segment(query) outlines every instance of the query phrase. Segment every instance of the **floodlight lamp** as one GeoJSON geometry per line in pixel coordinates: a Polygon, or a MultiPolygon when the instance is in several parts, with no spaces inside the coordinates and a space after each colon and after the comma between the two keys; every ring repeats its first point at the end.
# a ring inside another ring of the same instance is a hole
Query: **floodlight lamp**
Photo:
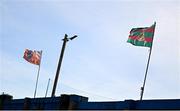
{"type": "Polygon", "coordinates": [[[77,36],[77,35],[72,36],[74,37],[68,38],[71,40],[75,39],[77,36]]]}

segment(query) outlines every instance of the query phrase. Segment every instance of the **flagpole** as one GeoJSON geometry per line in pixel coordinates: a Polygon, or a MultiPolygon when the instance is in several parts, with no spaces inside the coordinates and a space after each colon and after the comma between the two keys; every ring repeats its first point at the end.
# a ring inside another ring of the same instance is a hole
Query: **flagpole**
{"type": "Polygon", "coordinates": [[[148,72],[149,65],[151,54],[152,48],[150,48],[150,50],[147,64],[146,69],[144,80],[143,85],[141,88],[141,95],[140,100],[142,100],[144,92],[145,85],[147,76],[147,72],[148,72]]]}
{"type": "Polygon", "coordinates": [[[37,76],[35,89],[34,94],[34,99],[36,96],[37,88],[39,76],[40,69],[41,63],[42,53],[42,49],[40,52],[41,56],[40,57],[40,62],[38,66],[40,66],[38,68],[38,72],[37,76]]]}
{"type": "MultiPolygon", "coordinates": [[[[143,85],[141,88],[140,100],[142,100],[144,92],[145,85],[148,71],[150,59],[151,58],[152,46],[150,48],[148,60],[146,68],[144,80],[143,85]]],[[[155,23],[154,21],[154,32],[155,32],[156,21],[155,23]]],[[[154,37],[154,33],[153,34],[153,39],[154,37]]],[[[152,40],[152,44],[153,46],[153,42],[152,40]]]]}
{"type": "Polygon", "coordinates": [[[50,79],[49,77],[47,87],[45,95],[45,99],[47,97],[47,93],[49,88],[50,79]]]}

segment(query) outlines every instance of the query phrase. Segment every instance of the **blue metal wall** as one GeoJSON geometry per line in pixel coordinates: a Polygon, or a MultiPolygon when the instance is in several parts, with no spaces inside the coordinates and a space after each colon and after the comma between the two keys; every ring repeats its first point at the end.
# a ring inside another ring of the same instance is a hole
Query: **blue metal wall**
{"type": "Polygon", "coordinates": [[[144,110],[154,110],[152,109],[158,110],[162,110],[166,109],[167,110],[171,110],[176,109],[174,110],[180,109],[180,99],[168,99],[166,100],[147,100],[139,101],[129,100],[113,102],[92,102],[80,103],[79,108],[80,109],[101,109],[105,110],[106,109],[110,110],[117,109],[125,109],[123,110],[127,109],[144,110]]]}
{"type": "Polygon", "coordinates": [[[150,110],[154,109],[159,110],[165,110],[163,109],[169,110],[176,109],[174,110],[180,109],[180,99],[174,99],[154,100],[141,100],[143,101],[136,100],[138,101],[132,100],[119,101],[95,102],[88,102],[88,98],[86,97],[75,95],[61,95],[60,97],[46,98],[36,98],[14,99],[14,101],[11,97],[13,96],[1,95],[0,96],[0,109],[7,110],[30,110],[34,109],[43,110],[50,110],[65,109],[92,110],[94,109],[99,110],[106,110],[104,109],[113,110],[117,109],[126,110],[132,109],[137,110],[142,110],[142,109],[146,110],[150,109],[150,110]]]}

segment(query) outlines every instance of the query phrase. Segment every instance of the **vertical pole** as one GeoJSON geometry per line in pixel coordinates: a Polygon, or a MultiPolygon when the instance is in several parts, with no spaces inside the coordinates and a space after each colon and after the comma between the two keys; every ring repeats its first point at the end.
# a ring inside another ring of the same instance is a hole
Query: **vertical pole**
{"type": "Polygon", "coordinates": [[[47,96],[48,89],[49,87],[50,79],[49,77],[47,87],[45,95],[45,99],[47,96]]]}
{"type": "Polygon", "coordinates": [[[55,95],[56,88],[58,80],[60,70],[62,62],[65,49],[66,43],[68,41],[67,34],[65,34],[63,41],[62,49],[61,50],[61,54],[59,60],[57,69],[55,78],[52,92],[51,97],[54,97],[55,95]]]}
{"type": "Polygon", "coordinates": [[[38,72],[36,82],[35,90],[34,95],[34,99],[36,96],[37,88],[39,76],[40,68],[41,64],[42,52],[41,50],[40,55],[40,62],[38,66],[40,66],[38,68],[38,72]]]}
{"type": "MultiPolygon", "coordinates": [[[[152,50],[152,46],[151,45],[150,50],[148,60],[146,68],[144,80],[143,85],[141,88],[140,100],[142,100],[144,92],[145,85],[147,76],[147,74],[149,66],[150,59],[152,50]]],[[[156,23],[155,21],[154,25],[153,38],[154,40],[154,36],[156,23]]],[[[153,42],[152,40],[152,44],[153,46],[153,42]]]]}
{"type": "Polygon", "coordinates": [[[144,80],[143,85],[141,88],[141,95],[140,100],[142,100],[145,86],[147,75],[149,65],[151,54],[152,48],[150,48],[150,50],[147,64],[146,69],[144,80]]]}

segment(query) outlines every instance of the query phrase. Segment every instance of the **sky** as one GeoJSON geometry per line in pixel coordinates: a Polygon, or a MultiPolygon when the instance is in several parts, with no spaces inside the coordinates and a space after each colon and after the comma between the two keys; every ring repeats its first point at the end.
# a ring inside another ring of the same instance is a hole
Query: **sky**
{"type": "Polygon", "coordinates": [[[156,25],[154,39],[151,57],[143,99],[175,99],[180,98],[180,11],[180,0],[91,0],[6,0],[1,0],[0,3],[0,94],[4,93],[12,95],[14,99],[29,97],[33,98],[35,87],[36,78],[38,70],[38,66],[30,63],[23,59],[24,49],[37,50],[43,50],[37,93],[36,97],[44,97],[46,90],[49,77],[50,83],[48,93],[49,98],[52,92],[53,82],[56,71],[64,36],[66,34],[70,37],[78,35],[76,39],[67,42],[66,48],[61,69],[56,92],[56,96],[63,94],[75,94],[89,97],[89,101],[123,101],[129,99],[139,100],[140,96],[140,87],[142,87],[149,52],[149,48],[145,47],[141,47],[130,45],[127,41],[130,30],[137,27],[149,27],[156,21],[156,25]]]}

